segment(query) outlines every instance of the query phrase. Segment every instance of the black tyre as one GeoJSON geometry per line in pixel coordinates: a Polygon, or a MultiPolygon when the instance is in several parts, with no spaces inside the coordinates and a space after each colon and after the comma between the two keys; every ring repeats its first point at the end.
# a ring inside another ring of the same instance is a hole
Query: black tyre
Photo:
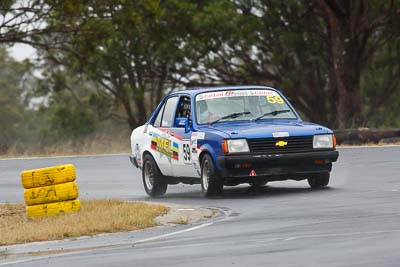
{"type": "Polygon", "coordinates": [[[157,197],[161,196],[165,194],[167,190],[168,184],[164,181],[163,176],[160,171],[152,156],[147,154],[144,158],[143,162],[142,177],[145,190],[148,195],[152,197],[157,197]]]}
{"type": "Polygon", "coordinates": [[[211,197],[221,195],[223,191],[223,181],[221,176],[220,175],[216,170],[212,159],[210,155],[206,154],[203,158],[201,164],[201,179],[202,195],[204,196],[211,197]]]}
{"type": "Polygon", "coordinates": [[[329,182],[330,178],[330,173],[320,173],[312,175],[312,177],[308,178],[308,182],[311,188],[321,188],[327,186],[329,182]]]}

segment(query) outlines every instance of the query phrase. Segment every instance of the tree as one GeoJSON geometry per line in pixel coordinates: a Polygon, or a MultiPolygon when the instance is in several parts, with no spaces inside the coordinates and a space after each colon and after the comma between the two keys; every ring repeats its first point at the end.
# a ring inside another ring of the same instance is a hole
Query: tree
{"type": "Polygon", "coordinates": [[[364,113],[362,125],[365,125],[373,127],[400,127],[400,122],[398,119],[398,114],[400,114],[400,105],[398,104],[400,100],[399,80],[400,74],[399,62],[400,54],[400,43],[397,36],[391,41],[389,41],[376,52],[373,59],[365,68],[365,75],[362,76],[361,83],[361,88],[362,100],[364,104],[364,113]]]}
{"type": "Polygon", "coordinates": [[[81,76],[75,76],[67,71],[47,63],[42,70],[42,77],[36,79],[37,85],[35,92],[36,96],[43,96],[46,100],[46,104],[41,106],[39,112],[41,119],[46,123],[40,130],[43,143],[50,144],[62,141],[78,140],[83,137],[95,132],[98,123],[101,119],[102,111],[97,116],[96,111],[90,104],[91,95],[95,90],[94,84],[86,80],[81,76]]]}
{"type": "MultiPolygon", "coordinates": [[[[351,126],[351,117],[360,122],[360,117],[362,110],[362,101],[360,84],[363,71],[370,64],[378,50],[385,46],[398,50],[400,42],[399,32],[400,18],[400,1],[372,1],[358,0],[349,1],[337,0],[335,1],[315,1],[313,14],[320,16],[324,23],[324,28],[326,31],[325,37],[329,51],[329,62],[331,67],[329,70],[330,81],[329,86],[334,88],[333,90],[337,91],[338,100],[337,104],[338,118],[338,124],[339,128],[343,128],[347,126],[351,126]],[[394,46],[390,43],[394,40],[394,46]]],[[[387,61],[390,65],[390,75],[385,87],[381,88],[379,98],[372,106],[385,103],[399,83],[400,75],[400,57],[399,50],[394,53],[390,53],[398,59],[393,62],[387,61]],[[398,69],[393,72],[393,68],[398,69]]]]}
{"type": "MultiPolygon", "coordinates": [[[[106,108],[107,116],[122,117],[131,129],[145,122],[147,116],[164,94],[181,86],[224,84],[267,84],[280,88],[288,95],[305,118],[337,128],[371,125],[369,117],[385,110],[389,100],[399,91],[400,75],[399,31],[400,27],[400,0],[381,1],[377,0],[326,0],[320,1],[290,0],[284,2],[275,0],[219,0],[215,1],[141,0],[136,1],[116,0],[89,1],[85,0],[32,0],[23,2],[3,1],[0,11],[3,16],[3,23],[0,27],[0,41],[29,42],[41,48],[46,64],[50,63],[54,72],[82,77],[95,83],[95,89],[91,93],[91,103],[106,108]],[[371,90],[371,84],[378,86],[377,90],[371,90]],[[5,23],[7,16],[14,19],[5,23]],[[26,24],[16,23],[22,19],[26,24]]],[[[69,84],[64,82],[64,90],[68,90],[69,84]]]]}
{"type": "Polygon", "coordinates": [[[25,109],[26,104],[22,95],[24,82],[30,71],[30,64],[26,63],[20,63],[16,62],[8,56],[4,46],[0,46],[0,123],[1,127],[0,136],[0,154],[7,152],[9,148],[15,145],[23,139],[25,132],[24,130],[27,123],[26,119],[28,114],[25,109]]]}
{"type": "Polygon", "coordinates": [[[180,48],[186,37],[186,21],[189,21],[192,5],[173,0],[160,2],[155,0],[147,1],[132,1],[116,0],[94,1],[67,1],[59,2],[50,0],[46,2],[53,8],[51,21],[47,21],[48,27],[76,29],[76,34],[65,36],[66,42],[61,50],[48,50],[45,55],[48,60],[67,68],[73,73],[78,74],[82,73],[99,84],[97,97],[107,97],[118,106],[123,106],[125,118],[131,128],[135,127],[144,123],[148,114],[161,99],[166,90],[175,88],[175,82],[172,78],[174,66],[184,59],[180,48]]]}
{"type": "Polygon", "coordinates": [[[66,34],[71,34],[78,29],[76,27],[71,28],[66,25],[61,25],[61,28],[56,25],[50,25],[46,22],[52,21],[54,12],[53,5],[58,1],[34,0],[2,0],[0,3],[0,43],[11,45],[11,44],[20,43],[31,45],[35,47],[44,49],[55,48],[61,49],[61,44],[65,42],[65,38],[59,39],[58,38],[66,34]],[[51,36],[52,42],[48,41],[51,36]]]}
{"type": "Polygon", "coordinates": [[[398,84],[400,77],[397,73],[399,69],[399,16],[400,1],[329,0],[312,2],[295,0],[289,1],[222,1],[213,2],[204,13],[196,14],[198,31],[203,32],[198,42],[204,45],[192,53],[202,67],[194,70],[201,79],[193,79],[187,83],[270,84],[282,88],[292,99],[296,107],[309,119],[336,127],[342,128],[361,125],[365,112],[365,106],[363,102],[361,83],[362,78],[369,75],[366,67],[373,63],[377,55],[381,53],[383,48],[390,52],[392,59],[386,62],[391,65],[388,69],[387,81],[382,83],[383,87],[376,91],[377,103],[384,105],[394,91],[399,90],[398,84]]]}

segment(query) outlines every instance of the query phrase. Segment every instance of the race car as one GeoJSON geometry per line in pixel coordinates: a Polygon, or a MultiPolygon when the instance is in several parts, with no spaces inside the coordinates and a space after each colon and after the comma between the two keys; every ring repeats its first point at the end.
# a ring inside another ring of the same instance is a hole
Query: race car
{"type": "Polygon", "coordinates": [[[190,184],[201,184],[201,191],[203,196],[216,196],[222,194],[224,186],[233,186],[245,183],[255,186],[264,186],[267,182],[291,179],[296,181],[307,179],[311,188],[320,188],[328,185],[333,162],[338,159],[339,154],[336,148],[336,140],[333,131],[323,126],[301,120],[299,115],[281,92],[271,87],[259,86],[226,86],[222,87],[200,88],[174,92],[164,98],[144,125],[132,130],[131,143],[132,154],[129,159],[135,167],[141,169],[144,188],[147,194],[152,197],[159,197],[166,193],[168,185],[181,183],[190,184]]]}

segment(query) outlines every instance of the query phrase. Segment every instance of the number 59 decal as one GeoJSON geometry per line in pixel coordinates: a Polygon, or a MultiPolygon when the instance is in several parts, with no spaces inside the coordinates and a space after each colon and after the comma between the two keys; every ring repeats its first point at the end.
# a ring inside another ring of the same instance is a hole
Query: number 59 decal
{"type": "Polygon", "coordinates": [[[279,96],[267,96],[267,101],[272,104],[283,104],[284,102],[284,100],[279,96]]]}
{"type": "Polygon", "coordinates": [[[183,150],[183,159],[184,163],[191,163],[191,156],[190,141],[186,141],[188,142],[183,142],[182,148],[183,150]]]}

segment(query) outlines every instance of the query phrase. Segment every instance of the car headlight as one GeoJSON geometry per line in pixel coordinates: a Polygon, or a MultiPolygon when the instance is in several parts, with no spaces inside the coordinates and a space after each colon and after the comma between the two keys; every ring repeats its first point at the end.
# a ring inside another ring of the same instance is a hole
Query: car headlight
{"type": "Polygon", "coordinates": [[[227,152],[231,153],[248,152],[250,151],[246,139],[228,139],[227,142],[227,147],[228,151],[227,152]]]}
{"type": "Polygon", "coordinates": [[[314,135],[313,140],[313,148],[334,148],[335,144],[334,139],[336,138],[331,134],[327,134],[325,135],[314,135]]]}

